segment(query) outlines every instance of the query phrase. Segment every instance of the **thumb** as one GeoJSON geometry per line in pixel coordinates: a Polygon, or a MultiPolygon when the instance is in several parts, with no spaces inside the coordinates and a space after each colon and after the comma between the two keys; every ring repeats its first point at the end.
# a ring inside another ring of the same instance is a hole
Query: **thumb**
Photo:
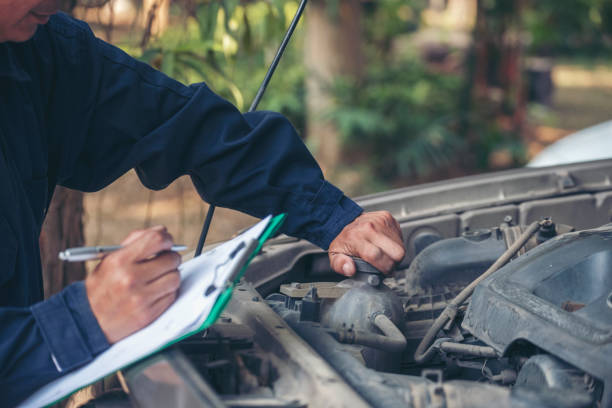
{"type": "Polygon", "coordinates": [[[329,254],[330,264],[333,270],[338,273],[345,276],[350,277],[354,275],[356,271],[356,267],[351,257],[342,253],[338,253],[330,252],[329,254]]]}

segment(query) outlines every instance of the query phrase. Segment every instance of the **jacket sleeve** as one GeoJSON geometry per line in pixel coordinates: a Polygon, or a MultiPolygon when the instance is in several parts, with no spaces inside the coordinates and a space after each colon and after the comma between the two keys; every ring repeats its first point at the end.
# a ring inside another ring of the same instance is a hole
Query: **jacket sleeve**
{"type": "Polygon", "coordinates": [[[185,86],[127,55],[120,50],[94,37],[87,26],[64,15],[53,17],[47,28],[53,41],[52,66],[56,67],[51,79],[54,84],[50,96],[52,111],[50,116],[52,145],[59,146],[58,182],[68,187],[88,191],[101,189],[134,166],[144,186],[154,189],[164,188],[180,175],[189,174],[202,198],[215,205],[236,209],[261,218],[270,213],[287,212],[288,216],[283,232],[307,239],[325,249],[343,227],[361,213],[361,208],[330,183],[326,182],[319,167],[287,119],[277,113],[263,112],[242,114],[232,105],[215,94],[204,84],[185,86]]]}
{"type": "Polygon", "coordinates": [[[2,406],[15,406],[39,387],[89,362],[97,355],[107,349],[109,345],[96,320],[89,306],[83,282],[79,282],[69,286],[46,301],[35,304],[29,308],[16,308],[4,307],[0,308],[0,324],[3,334],[0,338],[0,393],[2,397],[2,406]]]}

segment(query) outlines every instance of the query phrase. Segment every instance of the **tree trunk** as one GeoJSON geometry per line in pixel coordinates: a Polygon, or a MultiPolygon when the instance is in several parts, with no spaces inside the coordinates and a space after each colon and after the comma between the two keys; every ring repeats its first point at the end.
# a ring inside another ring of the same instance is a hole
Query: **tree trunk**
{"type": "Polygon", "coordinates": [[[474,43],[470,63],[468,86],[470,95],[465,95],[464,100],[469,98],[469,102],[463,104],[466,114],[475,114],[479,118],[474,127],[466,132],[473,146],[477,146],[475,160],[481,165],[493,170],[511,167],[517,164],[517,158],[509,146],[522,140],[529,132],[526,116],[526,88],[523,65],[522,13],[525,4],[523,0],[511,2],[489,2],[478,0],[477,18],[474,33],[474,43]],[[483,122],[494,125],[498,131],[496,137],[483,144],[481,127],[483,122]]]}
{"type": "Polygon", "coordinates": [[[83,218],[83,193],[58,186],[56,190],[45,219],[39,241],[40,243],[45,299],[62,290],[66,285],[84,279],[86,275],[85,263],[77,262],[63,262],[58,259],[58,253],[66,248],[84,245],[83,218]]]}
{"type": "Polygon", "coordinates": [[[142,12],[140,20],[143,29],[148,30],[154,36],[162,34],[168,26],[170,1],[168,0],[142,0],[142,12]]]}
{"type": "Polygon", "coordinates": [[[334,99],[330,88],[337,76],[361,77],[364,58],[361,47],[362,39],[361,19],[362,15],[361,0],[338,0],[338,8],[336,14],[329,8],[325,0],[311,0],[307,8],[305,45],[307,124],[308,139],[320,164],[327,176],[337,166],[341,156],[340,138],[337,129],[324,117],[334,106],[334,99]]]}
{"type": "Polygon", "coordinates": [[[489,99],[497,109],[494,113],[498,116],[498,121],[504,129],[520,134],[525,124],[526,111],[525,88],[523,77],[522,54],[523,48],[521,36],[520,17],[524,7],[523,1],[513,2],[511,7],[503,3],[487,10],[481,0],[478,3],[478,13],[475,34],[476,58],[474,88],[476,99],[489,99]]]}

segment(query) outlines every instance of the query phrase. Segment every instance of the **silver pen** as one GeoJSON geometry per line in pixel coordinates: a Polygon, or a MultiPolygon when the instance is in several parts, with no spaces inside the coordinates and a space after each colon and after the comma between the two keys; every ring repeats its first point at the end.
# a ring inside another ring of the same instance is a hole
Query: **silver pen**
{"type": "MultiPolygon", "coordinates": [[[[82,247],[69,248],[59,253],[59,259],[64,261],[73,262],[87,261],[88,260],[99,259],[111,252],[118,250],[122,248],[119,244],[114,246],[104,246],[82,247]]],[[[188,248],[184,245],[173,245],[170,250],[173,251],[183,251],[188,248]]]]}

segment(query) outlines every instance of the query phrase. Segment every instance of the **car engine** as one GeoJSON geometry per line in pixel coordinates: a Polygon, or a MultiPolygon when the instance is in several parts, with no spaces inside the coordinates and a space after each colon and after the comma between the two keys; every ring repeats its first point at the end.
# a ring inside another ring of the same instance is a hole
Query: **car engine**
{"type": "Polygon", "coordinates": [[[373,406],[490,406],[491,400],[506,406],[586,407],[608,402],[610,396],[602,391],[610,389],[612,368],[612,225],[590,230],[557,235],[558,231],[571,231],[571,226],[557,226],[549,219],[536,224],[541,228],[520,249],[523,253],[477,285],[469,303],[460,302],[450,317],[446,319],[426,352],[418,352],[418,346],[434,323],[466,286],[484,273],[507,249],[525,228],[506,225],[464,233],[461,237],[438,240],[422,248],[408,268],[397,272],[394,277],[386,279],[369,264],[357,259],[358,271],[355,277],[338,283],[320,282],[281,285],[280,292],[268,295],[266,300],[309,344],[339,371],[352,373],[347,379],[373,406]]]}
{"type": "Polygon", "coordinates": [[[348,280],[332,272],[326,253],[303,241],[281,236],[271,241],[252,265],[220,320],[205,332],[186,339],[154,361],[146,361],[124,372],[131,398],[143,406],[296,407],[554,407],[612,407],[612,223],[612,160],[557,168],[516,170],[506,173],[460,179],[367,197],[359,203],[366,209],[389,209],[400,221],[407,251],[406,259],[387,277],[362,259],[356,259],[357,273],[348,280]]]}

